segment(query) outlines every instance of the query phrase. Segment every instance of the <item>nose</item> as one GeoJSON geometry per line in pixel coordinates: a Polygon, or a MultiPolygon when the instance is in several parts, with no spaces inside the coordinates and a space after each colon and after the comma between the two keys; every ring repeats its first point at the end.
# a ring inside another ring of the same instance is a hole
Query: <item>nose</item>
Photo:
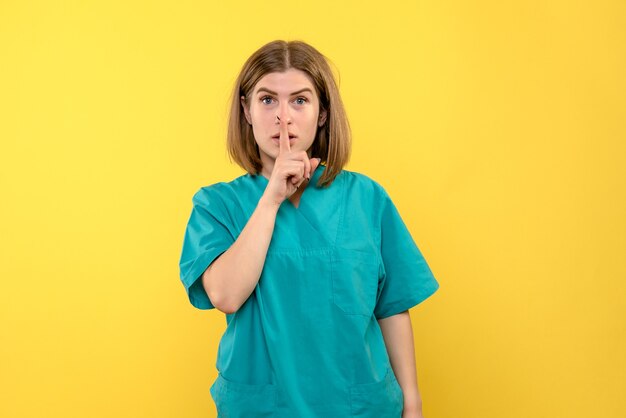
{"type": "Polygon", "coordinates": [[[291,118],[288,112],[288,107],[286,106],[281,106],[277,115],[277,118],[276,122],[277,124],[284,120],[289,124],[291,123],[291,118]]]}

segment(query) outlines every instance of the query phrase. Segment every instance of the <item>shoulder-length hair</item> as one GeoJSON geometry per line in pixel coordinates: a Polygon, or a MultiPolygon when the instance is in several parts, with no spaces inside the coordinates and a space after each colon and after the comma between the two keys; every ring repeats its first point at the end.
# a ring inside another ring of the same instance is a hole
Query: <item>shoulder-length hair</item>
{"type": "Polygon", "coordinates": [[[253,53],[244,64],[236,80],[232,94],[227,136],[227,148],[232,162],[233,160],[251,175],[257,175],[263,169],[257,144],[254,138],[252,127],[248,124],[243,111],[241,96],[245,96],[245,103],[249,106],[252,92],[257,82],[269,72],[284,72],[292,67],[307,73],[315,88],[320,104],[320,112],[327,110],[326,122],[318,128],[312,147],[312,156],[321,158],[320,164],[325,163],[326,167],[317,184],[325,187],[330,185],[350,158],[351,146],[351,133],[349,124],[336,82],[326,57],[313,47],[305,42],[296,40],[292,41],[275,40],[266,44],[253,53]]]}

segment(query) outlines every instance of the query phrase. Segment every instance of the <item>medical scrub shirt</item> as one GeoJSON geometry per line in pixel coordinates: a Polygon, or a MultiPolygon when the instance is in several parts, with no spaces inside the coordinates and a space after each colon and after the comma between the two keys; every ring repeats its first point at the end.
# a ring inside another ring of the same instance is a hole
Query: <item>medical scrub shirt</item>
{"type": "MultiPolygon", "coordinates": [[[[316,184],[326,167],[320,164],[314,172],[296,208],[287,198],[280,206],[262,272],[254,291],[236,312],[226,315],[227,327],[219,343],[216,366],[218,374],[210,389],[219,417],[342,418],[401,418],[403,406],[403,393],[392,369],[378,320],[400,313],[418,304],[435,292],[439,286],[391,199],[381,185],[363,174],[343,170],[326,189],[316,184]]],[[[234,243],[256,207],[269,181],[263,176],[246,174],[232,180],[201,187],[193,197],[193,206],[185,233],[180,264],[180,276],[192,306],[201,309],[214,308],[202,285],[201,276],[208,266],[234,243]]]]}

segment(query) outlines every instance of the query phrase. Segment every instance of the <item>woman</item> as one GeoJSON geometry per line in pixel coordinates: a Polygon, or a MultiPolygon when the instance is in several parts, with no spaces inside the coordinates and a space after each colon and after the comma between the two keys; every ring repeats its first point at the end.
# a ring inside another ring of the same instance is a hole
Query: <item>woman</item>
{"type": "Polygon", "coordinates": [[[229,154],[248,174],[200,188],[193,197],[193,207],[186,230],[180,262],[180,276],[192,305],[200,309],[216,308],[226,314],[227,328],[219,343],[217,363],[218,377],[209,389],[220,417],[286,417],[290,418],[333,417],[401,418],[421,417],[421,401],[417,386],[410,318],[407,310],[433,294],[439,286],[385,189],[364,174],[343,170],[350,153],[350,130],[338,90],[326,58],[310,45],[299,41],[273,41],[260,48],[245,63],[234,88],[228,135],[229,154]]]}

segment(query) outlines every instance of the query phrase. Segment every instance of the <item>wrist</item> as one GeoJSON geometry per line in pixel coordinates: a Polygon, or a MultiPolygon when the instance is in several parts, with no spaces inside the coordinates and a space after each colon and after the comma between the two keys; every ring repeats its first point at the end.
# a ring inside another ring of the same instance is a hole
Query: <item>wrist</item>
{"type": "Polygon", "coordinates": [[[404,411],[421,412],[422,410],[422,403],[413,401],[414,402],[405,402],[403,406],[404,411]]]}
{"type": "Polygon", "coordinates": [[[416,412],[421,412],[422,410],[422,401],[421,397],[417,396],[404,396],[404,400],[403,407],[405,411],[416,412]]]}
{"type": "Polygon", "coordinates": [[[273,211],[278,211],[280,204],[275,201],[267,196],[266,194],[263,194],[259,201],[257,206],[266,209],[273,211]]]}

